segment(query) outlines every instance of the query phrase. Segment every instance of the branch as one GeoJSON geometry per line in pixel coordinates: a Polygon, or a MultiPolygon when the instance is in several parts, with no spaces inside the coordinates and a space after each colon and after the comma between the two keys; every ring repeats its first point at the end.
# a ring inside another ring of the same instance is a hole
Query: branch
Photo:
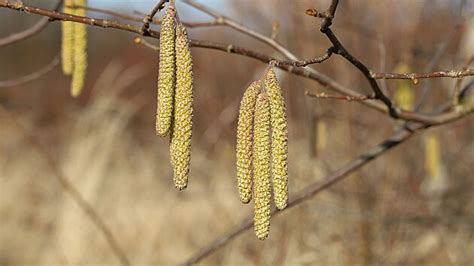
{"type": "Polygon", "coordinates": [[[321,93],[316,94],[312,92],[308,91],[306,91],[305,94],[307,96],[319,99],[333,99],[337,100],[354,101],[360,101],[371,100],[375,99],[375,95],[366,95],[355,97],[348,96],[334,95],[327,94],[323,92],[321,93]]]}
{"type": "Polygon", "coordinates": [[[444,77],[457,78],[469,76],[474,76],[474,69],[470,69],[460,70],[439,71],[428,73],[408,73],[404,74],[398,73],[371,73],[371,77],[375,79],[408,79],[413,80],[431,78],[439,78],[444,77]]]}
{"type": "Polygon", "coordinates": [[[148,15],[147,14],[143,20],[143,24],[144,23],[141,29],[141,34],[143,35],[147,35],[150,25],[150,24],[153,20],[153,18],[156,14],[158,12],[162,9],[164,8],[166,2],[168,2],[168,0],[160,0],[156,5],[151,11],[148,15]]]}
{"type": "MultiPolygon", "coordinates": [[[[316,81],[326,88],[350,97],[361,97],[363,95],[345,87],[331,78],[316,71],[310,68],[300,68],[284,65],[279,65],[280,60],[259,52],[230,44],[199,40],[190,39],[190,45],[195,47],[218,50],[229,53],[237,54],[259,60],[268,64],[271,61],[275,61],[277,66],[281,69],[296,75],[301,76],[316,81]]],[[[43,16],[50,17],[52,21],[56,20],[76,22],[99,27],[116,29],[135,33],[144,36],[141,32],[141,27],[137,27],[130,24],[122,23],[115,21],[103,19],[77,16],[26,5],[21,2],[12,3],[8,1],[4,3],[0,2],[0,7],[2,7],[43,16]]],[[[458,110],[454,110],[443,114],[426,114],[415,112],[400,110],[398,114],[399,118],[409,121],[413,121],[431,125],[437,125],[447,123],[461,118],[473,112],[474,112],[474,103],[459,106],[458,110]]],[[[360,101],[358,102],[385,114],[389,112],[387,107],[380,103],[375,101],[360,101]]],[[[156,39],[159,39],[159,32],[149,29],[149,36],[156,39]]],[[[285,49],[286,53],[291,53],[285,49]]]]}
{"type": "MultiPolygon", "coordinates": [[[[328,188],[343,180],[349,175],[374,159],[380,156],[410,138],[416,131],[425,129],[427,127],[420,124],[412,124],[397,132],[389,138],[372,148],[367,152],[354,159],[326,177],[324,181],[312,183],[301,190],[294,194],[293,198],[289,202],[287,208],[283,211],[278,211],[273,207],[271,211],[272,217],[287,211],[289,209],[309,199],[328,188]]],[[[223,247],[236,237],[252,227],[253,223],[253,216],[249,216],[240,223],[240,225],[232,229],[228,232],[217,238],[188,258],[184,264],[189,265],[196,264],[214,252],[223,247]]]]}
{"type": "Polygon", "coordinates": [[[0,88],[10,87],[20,85],[34,80],[39,78],[53,70],[58,64],[59,66],[60,58],[58,54],[52,61],[38,70],[34,72],[19,78],[9,80],[1,81],[0,82],[0,88]]]}

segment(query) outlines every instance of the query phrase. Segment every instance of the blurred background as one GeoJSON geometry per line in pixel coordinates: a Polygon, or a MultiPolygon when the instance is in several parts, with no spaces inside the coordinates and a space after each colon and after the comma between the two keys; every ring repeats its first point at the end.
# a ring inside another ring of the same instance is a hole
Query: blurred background
{"type": "MultiPolygon", "coordinates": [[[[89,27],[89,63],[85,91],[78,99],[69,96],[70,81],[58,67],[32,82],[0,88],[0,104],[4,111],[0,118],[0,265],[118,265],[118,261],[102,234],[58,182],[58,173],[71,182],[102,218],[133,265],[173,265],[181,262],[205,244],[239,224],[242,218],[252,214],[252,204],[241,205],[236,188],[235,149],[236,120],[240,99],[246,87],[261,76],[266,65],[252,59],[208,49],[192,48],[195,75],[194,120],[190,182],[186,190],[180,193],[174,188],[169,160],[169,141],[155,136],[156,86],[158,67],[158,52],[133,42],[134,34],[115,30],[89,27]],[[40,142],[46,149],[37,149],[40,142]]],[[[203,261],[206,265],[474,265],[474,197],[473,188],[474,130],[472,117],[418,134],[405,143],[353,174],[346,180],[272,219],[269,238],[262,242],[249,230],[203,261]]],[[[432,70],[460,69],[474,52],[474,0],[418,0],[360,0],[340,2],[333,29],[350,51],[376,72],[427,72],[435,56],[441,53],[432,70]]],[[[303,92],[328,92],[316,82],[276,71],[286,98],[289,118],[289,147],[290,195],[325,176],[387,137],[400,125],[386,116],[353,102],[308,98],[303,92]]],[[[324,54],[330,43],[319,31],[319,20],[305,15],[306,8],[326,9],[329,0],[207,1],[201,2],[261,33],[271,35],[273,22],[278,21],[280,28],[277,40],[301,58],[311,58],[324,54]]],[[[60,53],[60,24],[54,21],[41,33],[22,42],[0,48],[0,82],[20,77],[36,71],[51,62],[60,53]]],[[[456,80],[445,78],[418,82],[389,80],[380,84],[399,105],[411,110],[424,97],[421,111],[430,112],[450,100],[456,80]],[[429,87],[427,96],[422,97],[423,87],[429,87]]],[[[243,46],[281,58],[272,48],[226,27],[189,29],[190,38],[216,41],[243,46]]],[[[364,94],[370,93],[367,83],[356,69],[337,55],[315,69],[364,94]]],[[[32,26],[40,18],[0,8],[0,38],[32,26]]],[[[88,5],[131,14],[150,11],[156,1],[91,1],[88,5]]],[[[177,8],[184,21],[208,21],[212,19],[178,1],[177,8]]],[[[28,0],[28,4],[52,9],[56,1],[28,0]]],[[[90,11],[88,16],[107,17],[90,11]]],[[[473,79],[465,78],[464,85],[473,79]]]]}

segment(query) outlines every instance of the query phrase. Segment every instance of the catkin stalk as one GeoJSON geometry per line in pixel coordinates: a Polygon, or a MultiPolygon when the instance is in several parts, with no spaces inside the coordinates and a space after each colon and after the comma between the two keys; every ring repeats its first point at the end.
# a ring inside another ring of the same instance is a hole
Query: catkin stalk
{"type": "Polygon", "coordinates": [[[162,19],[160,38],[159,67],[157,112],[156,125],[156,134],[163,137],[169,133],[172,121],[173,107],[173,102],[175,83],[175,18],[176,12],[174,8],[171,7],[167,9],[165,14],[162,19]]]}
{"type": "Polygon", "coordinates": [[[175,187],[181,190],[187,187],[190,163],[192,128],[193,104],[193,84],[192,59],[186,31],[183,25],[179,24],[176,28],[176,84],[174,104],[174,118],[173,127],[171,131],[171,142],[170,146],[171,162],[174,172],[174,179],[175,187]]]}
{"type": "MultiPolygon", "coordinates": [[[[73,61],[73,70],[71,86],[71,96],[76,97],[81,94],[85,83],[86,74],[88,62],[87,59],[87,25],[80,23],[74,23],[73,26],[74,46],[73,61]]],[[[82,8],[77,8],[74,13],[78,16],[86,16],[86,10],[82,8]]],[[[80,6],[85,6],[87,1],[85,0],[74,0],[74,4],[80,6]]]]}
{"type": "Polygon", "coordinates": [[[271,114],[272,140],[271,144],[272,154],[272,166],[273,184],[274,198],[277,209],[282,210],[287,206],[288,198],[288,170],[287,166],[288,154],[287,120],[286,115],[285,104],[281,89],[277,82],[276,75],[272,68],[270,68],[264,78],[264,85],[269,97],[271,114]]]}
{"type": "Polygon", "coordinates": [[[254,227],[255,233],[258,239],[263,240],[268,236],[270,223],[270,205],[271,201],[270,182],[270,106],[268,97],[266,93],[262,93],[258,95],[256,102],[256,106],[254,128],[254,144],[253,148],[254,158],[254,227]]]}
{"type": "Polygon", "coordinates": [[[240,104],[237,131],[237,144],[236,148],[237,170],[237,177],[240,200],[244,203],[250,202],[252,195],[252,161],[253,127],[255,108],[256,100],[258,95],[261,90],[261,81],[254,81],[246,90],[240,104]]]}
{"type": "MultiPolygon", "coordinates": [[[[65,75],[71,75],[73,71],[73,65],[74,43],[73,22],[63,21],[61,23],[62,35],[61,54],[62,70],[65,75]]],[[[74,3],[74,0],[64,0],[64,13],[70,14],[74,14],[74,9],[70,8],[74,3]]]]}

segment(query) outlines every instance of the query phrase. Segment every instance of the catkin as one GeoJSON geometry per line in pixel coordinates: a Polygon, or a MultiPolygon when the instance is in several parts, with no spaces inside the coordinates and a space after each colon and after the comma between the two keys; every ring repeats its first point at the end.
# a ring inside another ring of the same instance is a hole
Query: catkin
{"type": "MultiPolygon", "coordinates": [[[[61,54],[62,70],[65,75],[71,75],[73,71],[73,61],[74,45],[73,22],[65,21],[61,22],[62,35],[61,54]]],[[[74,9],[70,8],[74,3],[73,0],[65,0],[64,5],[64,13],[70,14],[74,14],[74,9]]]]}
{"type": "Polygon", "coordinates": [[[270,182],[270,105],[268,97],[266,93],[260,93],[257,98],[255,110],[254,133],[254,143],[253,147],[254,159],[254,229],[258,239],[263,240],[268,236],[270,223],[270,202],[271,204],[270,182]]]}
{"type": "Polygon", "coordinates": [[[257,96],[261,90],[261,81],[254,81],[246,90],[240,104],[237,131],[237,144],[236,148],[237,168],[237,177],[239,194],[241,202],[246,203],[250,202],[252,195],[252,159],[253,127],[255,107],[257,96]]]}
{"type": "Polygon", "coordinates": [[[435,177],[439,177],[440,173],[441,163],[441,159],[440,144],[438,138],[434,135],[428,135],[424,137],[425,155],[425,168],[429,176],[435,178],[435,177]]]}
{"type": "MultiPolygon", "coordinates": [[[[84,85],[88,62],[87,61],[87,25],[80,23],[74,23],[73,26],[74,46],[73,59],[73,70],[71,88],[71,95],[76,98],[82,92],[84,85]]],[[[86,16],[86,10],[82,8],[77,8],[74,13],[78,16],[86,16]]],[[[86,0],[75,0],[73,4],[80,6],[86,6],[86,0]]]]}
{"type": "Polygon", "coordinates": [[[156,124],[156,129],[157,135],[164,137],[168,134],[172,123],[173,105],[173,99],[175,84],[175,18],[176,12],[174,8],[171,7],[167,9],[162,20],[160,38],[159,67],[157,111],[156,124]]]}
{"type": "Polygon", "coordinates": [[[270,103],[271,119],[272,135],[271,148],[273,184],[274,198],[277,209],[282,210],[287,206],[288,198],[288,170],[287,166],[288,154],[287,120],[284,100],[280,86],[278,84],[275,73],[271,67],[264,77],[264,86],[268,94],[270,103]]]}
{"type": "Polygon", "coordinates": [[[176,84],[174,104],[174,120],[171,132],[171,142],[170,146],[171,162],[174,172],[174,182],[176,187],[180,190],[186,188],[188,180],[190,161],[192,129],[192,122],[193,108],[192,104],[193,98],[193,84],[192,59],[186,31],[183,25],[179,24],[176,28],[176,84]]]}

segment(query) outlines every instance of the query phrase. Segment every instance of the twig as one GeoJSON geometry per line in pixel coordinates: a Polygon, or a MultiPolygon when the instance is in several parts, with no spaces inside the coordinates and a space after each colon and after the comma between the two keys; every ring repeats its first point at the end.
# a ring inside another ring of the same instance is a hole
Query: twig
{"type": "Polygon", "coordinates": [[[19,78],[12,79],[10,80],[0,81],[0,88],[10,87],[19,85],[32,81],[41,77],[45,75],[51,71],[57,66],[58,66],[60,61],[59,56],[60,55],[56,55],[54,59],[49,63],[38,70],[34,72],[19,78]]]}
{"type": "Polygon", "coordinates": [[[134,38],[134,43],[137,44],[141,44],[153,50],[158,51],[159,51],[159,47],[152,44],[143,38],[137,37],[134,38]]]}
{"type": "MultiPolygon", "coordinates": [[[[61,13],[27,5],[21,2],[12,3],[8,1],[4,3],[0,3],[0,7],[8,8],[14,10],[50,17],[53,20],[69,21],[86,24],[99,27],[116,29],[140,34],[141,28],[125,23],[120,23],[116,21],[89,17],[84,17],[61,13]]],[[[399,114],[399,118],[409,121],[414,121],[432,125],[437,125],[447,123],[461,118],[473,112],[474,112],[474,103],[467,103],[466,105],[460,106],[459,110],[454,110],[441,114],[425,114],[400,110],[399,114]]],[[[352,90],[345,87],[329,77],[318,72],[310,68],[297,68],[289,66],[282,66],[276,65],[281,69],[300,76],[316,81],[327,88],[339,93],[353,97],[362,96],[362,95],[352,90]]],[[[259,60],[266,63],[273,61],[279,62],[279,60],[262,53],[234,45],[208,41],[189,39],[190,46],[223,51],[229,53],[237,54],[259,60]]],[[[379,102],[373,101],[360,101],[360,103],[372,108],[383,113],[388,113],[388,108],[379,102]]],[[[149,36],[153,38],[159,38],[159,32],[149,29],[149,36]]],[[[285,50],[292,55],[286,48],[285,50]]]]}
{"type": "Polygon", "coordinates": [[[321,99],[331,99],[349,101],[360,101],[371,100],[375,99],[375,95],[367,95],[352,97],[351,96],[335,95],[328,94],[324,92],[315,94],[315,93],[309,91],[305,91],[305,95],[311,97],[321,99]]]}
{"type": "Polygon", "coordinates": [[[162,9],[163,9],[166,2],[168,2],[168,0],[160,0],[151,11],[148,15],[144,17],[143,21],[143,25],[141,29],[141,34],[145,36],[147,35],[149,30],[150,24],[153,20],[153,18],[156,14],[158,12],[162,9]]]}
{"type": "Polygon", "coordinates": [[[394,118],[399,118],[399,110],[395,107],[393,103],[383,92],[380,88],[375,79],[371,77],[371,72],[368,67],[350,53],[343,45],[339,40],[330,27],[336,12],[339,0],[332,0],[331,4],[327,11],[326,10],[326,15],[323,20],[320,27],[320,31],[325,34],[330,41],[334,47],[334,53],[338,54],[342,56],[353,65],[360,70],[369,83],[374,93],[376,98],[382,101],[387,107],[390,115],[394,118]]]}
{"type": "MultiPolygon", "coordinates": [[[[49,19],[48,17],[43,17],[35,24],[31,27],[23,31],[15,33],[3,38],[0,38],[0,47],[7,46],[26,39],[42,31],[48,25],[49,19]]],[[[59,10],[59,9],[63,3],[63,0],[59,0],[54,9],[55,11],[59,10]]]]}
{"type": "Polygon", "coordinates": [[[474,76],[474,69],[464,69],[462,70],[457,70],[439,71],[427,73],[408,73],[404,74],[400,73],[371,73],[371,77],[375,79],[408,79],[413,80],[431,78],[439,78],[444,77],[457,78],[469,76],[474,76]]]}
{"type": "MultiPolygon", "coordinates": [[[[328,188],[345,179],[348,175],[352,173],[376,158],[410,138],[416,131],[427,128],[427,127],[417,123],[413,123],[405,129],[402,129],[386,140],[370,149],[370,150],[354,159],[326,177],[324,181],[312,183],[296,193],[294,195],[290,200],[285,211],[309,199],[328,188]]],[[[240,223],[240,224],[202,248],[190,257],[184,263],[184,265],[191,265],[197,263],[219,249],[223,247],[236,237],[252,227],[253,223],[253,216],[249,216],[240,223]]],[[[271,213],[273,217],[284,212],[272,208],[271,213]]]]}
{"type": "Polygon", "coordinates": [[[89,219],[103,235],[115,255],[120,262],[121,265],[126,266],[131,264],[125,253],[118,243],[114,235],[107,225],[94,208],[82,195],[78,189],[71,183],[57,164],[55,160],[40,141],[35,136],[30,134],[30,130],[26,129],[10,115],[7,111],[0,107],[0,115],[2,116],[21,132],[25,136],[27,141],[41,154],[47,165],[52,171],[54,176],[60,184],[67,194],[69,194],[71,197],[84,212],[89,219]]]}

